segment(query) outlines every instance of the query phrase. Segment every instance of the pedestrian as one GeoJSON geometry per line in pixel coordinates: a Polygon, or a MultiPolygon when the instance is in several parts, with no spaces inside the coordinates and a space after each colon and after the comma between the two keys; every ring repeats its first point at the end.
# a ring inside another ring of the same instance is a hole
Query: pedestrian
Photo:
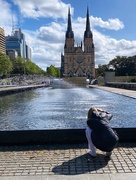
{"type": "Polygon", "coordinates": [[[111,120],[112,116],[112,114],[101,109],[97,108],[90,108],[88,112],[87,126],[86,131],[86,135],[88,142],[88,147],[90,150],[89,154],[93,157],[97,156],[96,155],[96,148],[104,152],[105,154],[105,156],[110,157],[112,153],[112,150],[116,147],[119,140],[119,138],[117,134],[111,127],[109,124],[109,120],[111,120]]]}

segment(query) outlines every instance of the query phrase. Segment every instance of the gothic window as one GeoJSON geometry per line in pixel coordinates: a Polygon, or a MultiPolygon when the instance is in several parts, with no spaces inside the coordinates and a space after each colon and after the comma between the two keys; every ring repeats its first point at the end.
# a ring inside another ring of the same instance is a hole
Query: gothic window
{"type": "Polygon", "coordinates": [[[91,48],[88,44],[87,48],[87,52],[90,52],[91,50],[91,48]]]}
{"type": "Polygon", "coordinates": [[[88,62],[90,62],[90,57],[88,57],[88,62]]]}

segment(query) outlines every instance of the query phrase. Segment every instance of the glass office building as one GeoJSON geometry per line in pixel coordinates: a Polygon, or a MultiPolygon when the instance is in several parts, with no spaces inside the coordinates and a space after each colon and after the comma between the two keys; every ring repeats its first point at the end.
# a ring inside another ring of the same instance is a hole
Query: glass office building
{"type": "Polygon", "coordinates": [[[27,44],[26,46],[26,59],[32,60],[31,59],[31,49],[27,44]]]}
{"type": "Polygon", "coordinates": [[[20,27],[19,29],[18,29],[14,31],[13,30],[11,37],[10,35],[6,36],[6,49],[7,51],[12,50],[13,50],[17,51],[18,55],[19,56],[25,59],[30,59],[31,55],[30,54],[28,58],[27,55],[27,48],[25,38],[25,36],[21,31],[20,27]]]}

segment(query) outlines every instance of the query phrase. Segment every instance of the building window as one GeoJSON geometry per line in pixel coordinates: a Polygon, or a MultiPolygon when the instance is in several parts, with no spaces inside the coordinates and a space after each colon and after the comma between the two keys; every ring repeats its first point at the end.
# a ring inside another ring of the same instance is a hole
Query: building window
{"type": "Polygon", "coordinates": [[[89,47],[89,51],[91,51],[91,47],[89,47]]]}
{"type": "Polygon", "coordinates": [[[90,62],[90,57],[88,57],[88,62],[90,62]]]}

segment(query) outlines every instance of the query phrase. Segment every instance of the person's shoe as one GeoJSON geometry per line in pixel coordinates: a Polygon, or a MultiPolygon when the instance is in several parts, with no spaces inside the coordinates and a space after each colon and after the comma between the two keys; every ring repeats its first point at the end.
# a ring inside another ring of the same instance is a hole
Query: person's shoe
{"type": "Polygon", "coordinates": [[[112,154],[112,152],[105,152],[105,157],[110,157],[112,154]]]}
{"type": "Polygon", "coordinates": [[[96,153],[94,153],[91,151],[89,151],[89,155],[94,158],[95,156],[96,158],[96,153]]]}

